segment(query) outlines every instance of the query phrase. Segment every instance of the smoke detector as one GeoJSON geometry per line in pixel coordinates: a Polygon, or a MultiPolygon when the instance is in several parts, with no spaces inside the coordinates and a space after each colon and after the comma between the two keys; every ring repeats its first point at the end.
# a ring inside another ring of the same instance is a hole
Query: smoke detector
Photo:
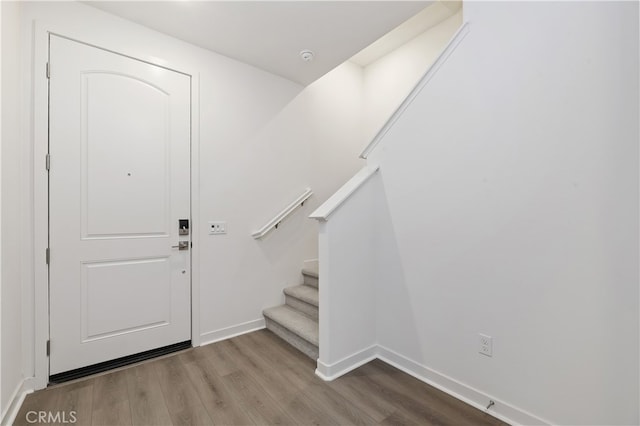
{"type": "Polygon", "coordinates": [[[314,57],[314,55],[313,51],[305,49],[300,52],[299,55],[302,60],[306,62],[312,61],[314,57]]]}

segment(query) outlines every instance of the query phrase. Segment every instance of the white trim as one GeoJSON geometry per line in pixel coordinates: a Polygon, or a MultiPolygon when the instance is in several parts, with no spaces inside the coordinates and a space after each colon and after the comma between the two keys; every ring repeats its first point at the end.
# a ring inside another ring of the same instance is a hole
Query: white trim
{"type": "Polygon", "coordinates": [[[35,22],[34,29],[33,84],[33,92],[32,105],[33,111],[32,136],[33,158],[31,158],[33,174],[33,209],[34,231],[33,254],[34,282],[34,309],[33,313],[35,334],[33,351],[35,364],[34,375],[36,379],[35,389],[42,389],[47,386],[49,374],[49,364],[46,352],[46,343],[49,338],[49,313],[48,268],[45,262],[45,251],[48,245],[48,177],[43,162],[48,150],[48,82],[44,73],[45,67],[49,57],[48,50],[48,32],[46,27],[39,22],[35,22]]]}
{"type": "Polygon", "coordinates": [[[332,381],[375,359],[378,359],[436,388],[457,399],[509,424],[516,425],[549,425],[554,423],[543,419],[508,403],[474,388],[448,376],[416,362],[387,348],[377,344],[353,354],[331,365],[324,363],[318,359],[315,374],[325,381],[332,381]],[[490,401],[494,401],[494,405],[489,410],[485,409],[490,401]]]}
{"type": "Polygon", "coordinates": [[[234,337],[251,332],[263,329],[265,328],[265,318],[254,320],[217,330],[205,333],[200,336],[200,345],[205,345],[228,339],[234,337]]]}
{"type": "Polygon", "coordinates": [[[319,358],[317,361],[317,367],[314,373],[324,381],[331,381],[377,358],[377,345],[373,345],[369,347],[344,358],[332,364],[325,364],[319,358]]]}
{"type": "Polygon", "coordinates": [[[24,389],[30,393],[34,391],[36,387],[37,381],[38,380],[34,377],[26,377],[24,380],[23,390],[24,389]]]}
{"type": "Polygon", "coordinates": [[[286,207],[272,219],[259,229],[251,234],[254,239],[259,239],[263,237],[273,229],[278,227],[279,224],[296,209],[302,205],[313,193],[310,188],[306,188],[304,193],[286,207]]]}
{"type": "Polygon", "coordinates": [[[19,382],[11,397],[9,404],[6,409],[2,414],[0,424],[4,426],[5,425],[14,425],[16,417],[27,395],[33,392],[29,385],[29,380],[23,380],[19,382]]]}
{"type": "Polygon", "coordinates": [[[379,165],[367,165],[359,171],[308,217],[322,221],[327,221],[330,215],[339,207],[354,193],[370,178],[379,170],[379,165]]]}
{"type": "Polygon", "coordinates": [[[378,346],[377,358],[420,380],[470,405],[512,425],[548,425],[552,423],[496,398],[434,370],[409,359],[383,346],[378,346]],[[495,404],[488,411],[486,407],[491,399],[495,404]]]}
{"type": "Polygon", "coordinates": [[[194,347],[200,346],[200,255],[201,251],[200,244],[200,167],[199,159],[200,153],[200,73],[194,72],[191,76],[191,186],[191,224],[190,228],[192,248],[191,249],[191,342],[194,347]]]}
{"type": "Polygon", "coordinates": [[[197,196],[199,189],[199,170],[197,161],[199,152],[199,72],[190,65],[169,63],[156,64],[154,58],[131,53],[126,45],[109,46],[99,41],[85,28],[50,22],[35,21],[33,36],[34,53],[33,58],[33,94],[32,105],[33,111],[32,136],[33,156],[30,160],[33,168],[33,203],[34,225],[33,260],[34,280],[34,305],[33,324],[25,324],[35,328],[34,346],[35,380],[34,389],[42,389],[47,386],[49,375],[49,360],[45,352],[46,342],[49,338],[49,311],[48,268],[44,260],[44,255],[48,242],[48,179],[43,160],[48,150],[48,82],[44,72],[46,64],[49,59],[48,44],[48,34],[53,33],[75,40],[184,74],[189,75],[192,81],[191,100],[192,115],[191,128],[192,170],[192,238],[195,248],[192,252],[191,335],[192,344],[196,346],[200,345],[199,272],[199,245],[196,238],[199,202],[197,196]]]}
{"type": "MultiPolygon", "coordinates": [[[[2,349],[1,329],[2,307],[0,303],[0,367],[1,367],[2,363],[1,359],[2,349]]],[[[1,135],[2,135],[2,106],[0,101],[0,147],[4,145],[1,135]]],[[[0,301],[1,303],[2,298],[1,296],[3,287],[2,282],[2,264],[0,261],[0,301]]],[[[2,8],[0,4],[0,47],[2,44],[1,40],[2,28],[2,8]]],[[[0,260],[1,258],[2,248],[1,227],[0,228],[0,260]]],[[[0,82],[2,81],[1,77],[2,65],[2,56],[0,53],[0,82]]],[[[0,382],[0,410],[1,408],[2,394],[1,379],[0,382]]],[[[1,216],[2,209],[1,206],[1,202],[2,198],[0,196],[0,224],[2,223],[1,216]]],[[[1,168],[1,160],[0,163],[0,189],[1,187],[1,175],[2,177],[1,168]]],[[[0,99],[2,99],[1,94],[2,88],[0,83],[0,99]]],[[[4,415],[0,416],[0,422],[4,417],[4,415]]]]}
{"type": "Polygon", "coordinates": [[[427,70],[418,83],[381,128],[376,135],[360,154],[360,158],[366,159],[369,155],[381,141],[387,133],[394,125],[398,118],[403,115],[405,111],[417,96],[428,83],[437,73],[442,66],[448,59],[465,37],[470,30],[469,23],[464,23],[453,36],[431,66],[427,70]]]}

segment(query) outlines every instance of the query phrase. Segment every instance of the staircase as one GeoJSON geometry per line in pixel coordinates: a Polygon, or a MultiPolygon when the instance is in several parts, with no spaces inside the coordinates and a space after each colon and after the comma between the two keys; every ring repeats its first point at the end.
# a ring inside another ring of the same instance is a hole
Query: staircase
{"type": "Polygon", "coordinates": [[[302,269],[303,285],[284,288],[285,304],[265,309],[263,313],[266,323],[265,327],[314,360],[318,359],[318,271],[302,269]]]}

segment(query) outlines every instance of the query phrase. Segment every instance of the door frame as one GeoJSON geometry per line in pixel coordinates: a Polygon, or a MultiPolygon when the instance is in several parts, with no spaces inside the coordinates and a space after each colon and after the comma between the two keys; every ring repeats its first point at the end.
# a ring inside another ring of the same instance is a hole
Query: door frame
{"type": "MultiPolygon", "coordinates": [[[[115,41],[83,20],[78,20],[77,24],[34,21],[33,44],[34,48],[33,65],[33,107],[30,161],[33,175],[33,244],[30,257],[33,267],[33,293],[27,290],[24,295],[25,319],[30,319],[33,323],[26,321],[25,328],[33,330],[33,337],[24,332],[25,339],[32,338],[33,346],[25,355],[33,354],[33,378],[29,379],[28,386],[34,390],[43,389],[48,385],[49,373],[49,358],[46,352],[47,342],[49,338],[49,268],[46,262],[46,250],[49,244],[49,219],[48,215],[49,201],[48,173],[45,166],[45,160],[48,152],[49,100],[46,65],[49,60],[49,34],[53,34],[187,75],[191,77],[191,186],[191,240],[193,246],[191,252],[191,338],[192,346],[199,346],[201,338],[200,329],[200,312],[199,295],[200,291],[199,262],[200,253],[199,222],[199,86],[200,82],[199,73],[191,64],[178,64],[162,60],[148,52],[127,45],[126,41],[115,41]]],[[[52,157],[52,166],[55,167],[55,159],[52,157]]],[[[25,371],[25,375],[29,377],[29,372],[25,371]]]]}

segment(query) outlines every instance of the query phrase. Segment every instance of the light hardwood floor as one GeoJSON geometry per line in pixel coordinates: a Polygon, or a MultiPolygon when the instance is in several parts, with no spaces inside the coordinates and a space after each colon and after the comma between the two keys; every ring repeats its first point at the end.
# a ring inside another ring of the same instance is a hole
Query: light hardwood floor
{"type": "Polygon", "coordinates": [[[35,418],[33,412],[59,413],[58,421],[75,419],[77,425],[274,425],[280,424],[295,425],[504,425],[500,421],[455,399],[380,361],[371,362],[332,382],[325,382],[314,375],[315,363],[265,329],[209,345],[192,349],[116,371],[48,388],[28,396],[16,418],[15,425],[28,425],[35,418]]]}

